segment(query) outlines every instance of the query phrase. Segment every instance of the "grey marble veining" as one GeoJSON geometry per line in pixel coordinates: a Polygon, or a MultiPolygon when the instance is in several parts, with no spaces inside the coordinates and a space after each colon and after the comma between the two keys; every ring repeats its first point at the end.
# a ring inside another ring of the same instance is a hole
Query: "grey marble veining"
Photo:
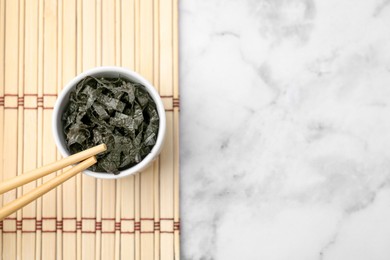
{"type": "Polygon", "coordinates": [[[182,259],[197,260],[261,259],[275,260],[390,260],[390,4],[389,0],[180,0],[181,153],[181,181],[182,259]]]}

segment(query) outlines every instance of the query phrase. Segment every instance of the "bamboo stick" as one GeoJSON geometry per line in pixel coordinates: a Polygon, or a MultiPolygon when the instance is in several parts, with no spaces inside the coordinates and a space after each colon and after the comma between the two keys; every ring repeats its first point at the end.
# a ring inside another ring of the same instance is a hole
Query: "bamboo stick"
{"type": "MultiPolygon", "coordinates": [[[[24,146],[23,153],[24,151],[23,161],[24,159],[24,169],[29,170],[33,169],[37,167],[37,142],[36,144],[37,136],[37,111],[28,109],[24,110],[25,116],[24,146]]],[[[24,230],[30,231],[35,230],[36,206],[36,202],[33,202],[22,209],[22,214],[23,219],[22,224],[23,231],[24,230]]],[[[26,259],[29,256],[35,256],[35,233],[27,232],[23,232],[22,235],[22,259],[26,259]]],[[[36,181],[30,183],[23,186],[23,195],[36,187],[36,181]]]]}
{"type": "MultiPolygon", "coordinates": [[[[44,67],[43,63],[44,51],[44,13],[44,0],[39,0],[38,7],[38,82],[37,86],[38,99],[43,99],[43,77],[44,67]]],[[[38,107],[37,124],[38,133],[37,136],[37,167],[43,166],[43,110],[42,105],[38,107]]],[[[42,253],[42,233],[41,229],[36,228],[36,239],[35,259],[41,259],[42,253]]],[[[36,215],[36,223],[42,223],[42,198],[37,200],[36,215]]],[[[42,183],[42,179],[37,179],[37,186],[40,186],[42,183]]],[[[38,105],[43,104],[40,102],[38,102],[38,105]]]]}
{"type": "Polygon", "coordinates": [[[120,258],[120,249],[121,241],[120,230],[117,229],[117,223],[120,223],[121,209],[121,193],[122,183],[120,179],[119,180],[115,180],[116,184],[115,204],[115,238],[114,245],[115,243],[114,258],[115,260],[119,260],[120,258]]]}
{"type": "Polygon", "coordinates": [[[173,226],[174,216],[174,148],[173,125],[173,112],[166,112],[167,128],[166,138],[162,152],[160,156],[161,160],[160,172],[161,180],[160,179],[161,199],[160,201],[161,205],[161,232],[163,232],[161,235],[161,259],[164,260],[174,259],[174,250],[173,252],[174,244],[173,226]]]}
{"type": "Polygon", "coordinates": [[[15,200],[7,204],[0,209],[0,220],[11,214],[36,199],[50,191],[77,174],[86,169],[92,165],[97,161],[95,157],[91,157],[82,162],[60,175],[46,182],[40,186],[15,200]]]}
{"type": "Polygon", "coordinates": [[[76,163],[102,152],[107,149],[105,144],[101,144],[96,146],[78,153],[46,165],[42,167],[33,170],[16,177],[8,179],[0,183],[0,194],[10,190],[28,183],[39,178],[40,178],[65,167],[76,163]]]}
{"type": "MultiPolygon", "coordinates": [[[[19,0],[19,35],[18,40],[19,44],[18,55],[19,60],[18,61],[18,145],[17,149],[18,153],[17,168],[18,170],[17,175],[21,175],[23,172],[23,152],[24,144],[23,140],[24,126],[24,106],[21,101],[24,97],[24,59],[25,51],[24,53],[25,35],[25,4],[23,0],[19,0]]],[[[21,223],[22,225],[22,212],[18,210],[17,214],[17,225],[16,234],[17,248],[16,253],[19,257],[22,253],[22,232],[21,228],[18,228],[21,223]]],[[[17,196],[20,196],[22,193],[22,187],[17,187],[17,196]]]]}
{"type": "MultiPolygon", "coordinates": [[[[37,141],[38,127],[37,123],[38,115],[37,109],[33,109],[37,106],[38,66],[38,0],[31,1],[26,1],[26,10],[30,10],[26,12],[25,23],[25,55],[24,64],[30,64],[29,69],[24,71],[25,78],[24,91],[24,105],[27,109],[24,110],[24,136],[23,140],[24,144],[23,153],[23,171],[30,171],[37,168],[37,147],[38,149],[37,141]]],[[[34,201],[22,209],[22,247],[21,258],[26,259],[31,256],[35,257],[36,251],[36,235],[34,231],[36,227],[36,207],[37,203],[34,201]]],[[[36,181],[24,185],[22,189],[22,196],[36,187],[36,181]]]]}
{"type": "Polygon", "coordinates": [[[121,58],[122,66],[135,71],[135,0],[122,0],[121,17],[121,52],[122,56],[121,58]]]}
{"type": "MultiPolygon", "coordinates": [[[[175,108],[174,111],[174,223],[180,227],[180,214],[179,201],[180,197],[179,188],[180,186],[179,163],[179,113],[178,108],[175,108]]],[[[180,230],[175,229],[174,234],[174,238],[175,240],[174,244],[174,248],[175,252],[174,259],[180,259],[180,230]]]]}
{"type": "MultiPolygon", "coordinates": [[[[160,172],[160,186],[161,221],[160,228],[161,230],[161,259],[165,260],[174,259],[174,239],[173,230],[174,204],[173,200],[174,196],[174,189],[173,140],[173,111],[166,111],[167,129],[165,144],[160,157],[161,161],[160,172]]],[[[161,83],[160,94],[173,101],[173,41],[172,43],[173,31],[172,23],[173,17],[173,0],[161,0],[161,18],[160,22],[161,42],[161,49],[164,50],[161,54],[160,64],[159,65],[161,72],[161,83]]]]}
{"type": "Polygon", "coordinates": [[[135,177],[135,189],[134,191],[135,195],[134,199],[135,207],[135,220],[134,225],[135,239],[134,248],[135,246],[135,251],[134,255],[136,260],[140,260],[141,258],[141,237],[139,225],[140,221],[141,201],[140,195],[141,189],[140,181],[141,183],[140,173],[137,173],[135,177]],[[138,223],[138,227],[137,229],[137,224],[135,223],[138,223]]]}
{"type": "MultiPolygon", "coordinates": [[[[179,201],[180,197],[179,189],[180,185],[179,178],[180,178],[179,171],[179,114],[179,108],[175,107],[174,110],[174,135],[175,139],[174,142],[175,146],[174,155],[174,180],[175,178],[174,187],[174,206],[175,204],[174,213],[175,217],[174,218],[175,224],[176,222],[180,228],[180,221],[179,214],[180,216],[179,201]]],[[[178,27],[179,19],[178,15],[179,13],[178,0],[173,0],[173,64],[173,94],[174,98],[179,99],[179,50],[178,27]]],[[[175,244],[174,248],[175,252],[175,259],[180,259],[180,231],[176,228],[175,233],[175,244]]]]}
{"type": "Polygon", "coordinates": [[[159,67],[161,72],[161,86],[160,95],[165,96],[173,96],[173,46],[172,42],[173,32],[172,22],[173,10],[172,6],[173,0],[161,0],[161,9],[160,14],[161,18],[160,23],[160,28],[161,38],[160,43],[162,51],[161,54],[159,67]]]}
{"type": "Polygon", "coordinates": [[[121,249],[120,253],[121,255],[121,259],[126,260],[133,260],[135,256],[135,250],[134,245],[135,241],[134,228],[134,188],[135,190],[134,183],[134,176],[129,176],[131,177],[121,179],[121,201],[120,199],[121,207],[121,228],[124,232],[121,232],[121,249]]]}
{"type": "MultiPolygon", "coordinates": [[[[56,213],[56,203],[57,199],[55,190],[52,190],[42,196],[42,244],[47,245],[42,250],[42,260],[48,259],[55,259],[56,255],[55,249],[56,245],[56,221],[57,217],[56,213]]],[[[51,138],[48,138],[51,134],[50,130],[52,114],[51,110],[44,109],[43,114],[43,136],[46,138],[43,138],[43,163],[45,164],[50,161],[56,160],[57,156],[56,148],[54,142],[51,138]]],[[[43,185],[51,179],[56,176],[56,172],[52,173],[43,177],[43,185]]]]}
{"type": "Polygon", "coordinates": [[[173,5],[172,6],[173,10],[172,14],[173,20],[172,27],[173,25],[173,34],[172,38],[173,48],[173,58],[172,56],[173,62],[172,61],[173,71],[173,90],[174,98],[179,98],[179,37],[178,39],[179,13],[178,0],[171,0],[173,1],[173,5]]]}
{"type": "MultiPolygon", "coordinates": [[[[6,99],[11,100],[13,104],[5,106],[4,117],[4,121],[3,122],[6,127],[4,129],[4,147],[3,145],[4,161],[8,162],[3,165],[3,177],[8,178],[16,176],[17,170],[17,163],[18,119],[18,113],[16,108],[15,99],[17,100],[18,88],[18,46],[18,41],[19,5],[19,1],[12,1],[8,0],[5,4],[5,58],[5,78],[4,83],[5,91],[5,104],[8,103],[6,99]]],[[[3,258],[8,259],[16,259],[16,214],[12,214],[9,219],[3,221],[3,232],[7,231],[10,233],[3,233],[3,258]]],[[[16,198],[16,191],[13,191],[3,196],[3,203],[8,203],[16,198]]]]}
{"type": "MultiPolygon", "coordinates": [[[[57,92],[57,80],[58,76],[57,72],[58,32],[57,28],[58,24],[57,18],[58,14],[58,4],[57,0],[44,0],[44,41],[43,64],[43,138],[43,165],[56,160],[57,158],[56,154],[57,152],[53,137],[51,132],[52,118],[53,111],[52,110],[57,92]]],[[[55,189],[43,195],[42,198],[42,245],[46,245],[42,251],[42,260],[51,259],[55,259],[56,255],[56,219],[57,219],[56,204],[57,198],[55,189]]],[[[51,174],[47,175],[42,178],[44,183],[48,181],[56,175],[56,171],[51,174]]]]}
{"type": "MultiPolygon", "coordinates": [[[[1,83],[0,90],[0,97],[4,97],[4,57],[5,35],[5,0],[0,0],[0,21],[1,19],[0,26],[0,85],[1,83]]],[[[3,146],[4,142],[3,143],[4,131],[4,107],[0,105],[0,151],[4,151],[3,150],[3,146]]],[[[3,180],[3,165],[4,157],[2,152],[0,154],[0,180],[3,180]]],[[[0,255],[3,255],[3,227],[0,231],[0,255]]],[[[0,195],[0,206],[4,205],[3,204],[3,199],[0,195]]]]}

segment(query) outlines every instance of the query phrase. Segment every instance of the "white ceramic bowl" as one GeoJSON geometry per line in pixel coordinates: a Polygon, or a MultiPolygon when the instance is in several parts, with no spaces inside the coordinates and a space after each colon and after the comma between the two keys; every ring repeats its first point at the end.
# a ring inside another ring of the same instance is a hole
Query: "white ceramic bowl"
{"type": "Polygon", "coordinates": [[[80,74],[67,84],[59,95],[54,107],[52,125],[52,130],[57,147],[64,158],[71,155],[66,146],[63,130],[63,123],[61,119],[63,113],[69,101],[69,96],[71,92],[76,86],[78,82],[87,76],[104,77],[121,77],[140,83],[145,86],[145,87],[155,102],[157,107],[157,111],[159,115],[159,126],[158,135],[155,146],[154,146],[149,154],[139,163],[123,171],[116,175],[102,172],[95,172],[87,170],[84,171],[85,174],[98,178],[107,179],[116,179],[128,176],[144,170],[148,166],[155,160],[161,151],[165,137],[166,127],[166,120],[164,107],[161,99],[158,93],[155,89],[149,82],[136,72],[120,67],[97,67],[80,74]]]}

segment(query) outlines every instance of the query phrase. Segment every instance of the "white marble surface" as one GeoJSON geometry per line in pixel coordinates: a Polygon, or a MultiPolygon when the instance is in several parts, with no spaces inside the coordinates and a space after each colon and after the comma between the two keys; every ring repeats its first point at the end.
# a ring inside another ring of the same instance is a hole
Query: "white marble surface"
{"type": "Polygon", "coordinates": [[[200,260],[260,259],[269,260],[390,260],[390,0],[180,0],[181,148],[181,183],[182,253],[183,259],[200,260]]]}

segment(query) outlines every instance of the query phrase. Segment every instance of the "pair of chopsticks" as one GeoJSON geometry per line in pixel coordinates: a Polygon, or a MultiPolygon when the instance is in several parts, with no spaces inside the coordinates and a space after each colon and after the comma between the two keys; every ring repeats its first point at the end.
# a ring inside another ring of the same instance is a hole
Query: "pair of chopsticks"
{"type": "Polygon", "coordinates": [[[53,189],[77,174],[91,166],[97,162],[95,155],[105,151],[107,149],[105,144],[101,144],[73,155],[31,171],[10,179],[4,181],[0,183],[0,195],[8,191],[40,178],[70,165],[71,165],[81,162],[54,178],[44,183],[40,186],[32,190],[24,195],[9,203],[0,209],[0,220],[1,220],[21,208],[53,189]]]}

